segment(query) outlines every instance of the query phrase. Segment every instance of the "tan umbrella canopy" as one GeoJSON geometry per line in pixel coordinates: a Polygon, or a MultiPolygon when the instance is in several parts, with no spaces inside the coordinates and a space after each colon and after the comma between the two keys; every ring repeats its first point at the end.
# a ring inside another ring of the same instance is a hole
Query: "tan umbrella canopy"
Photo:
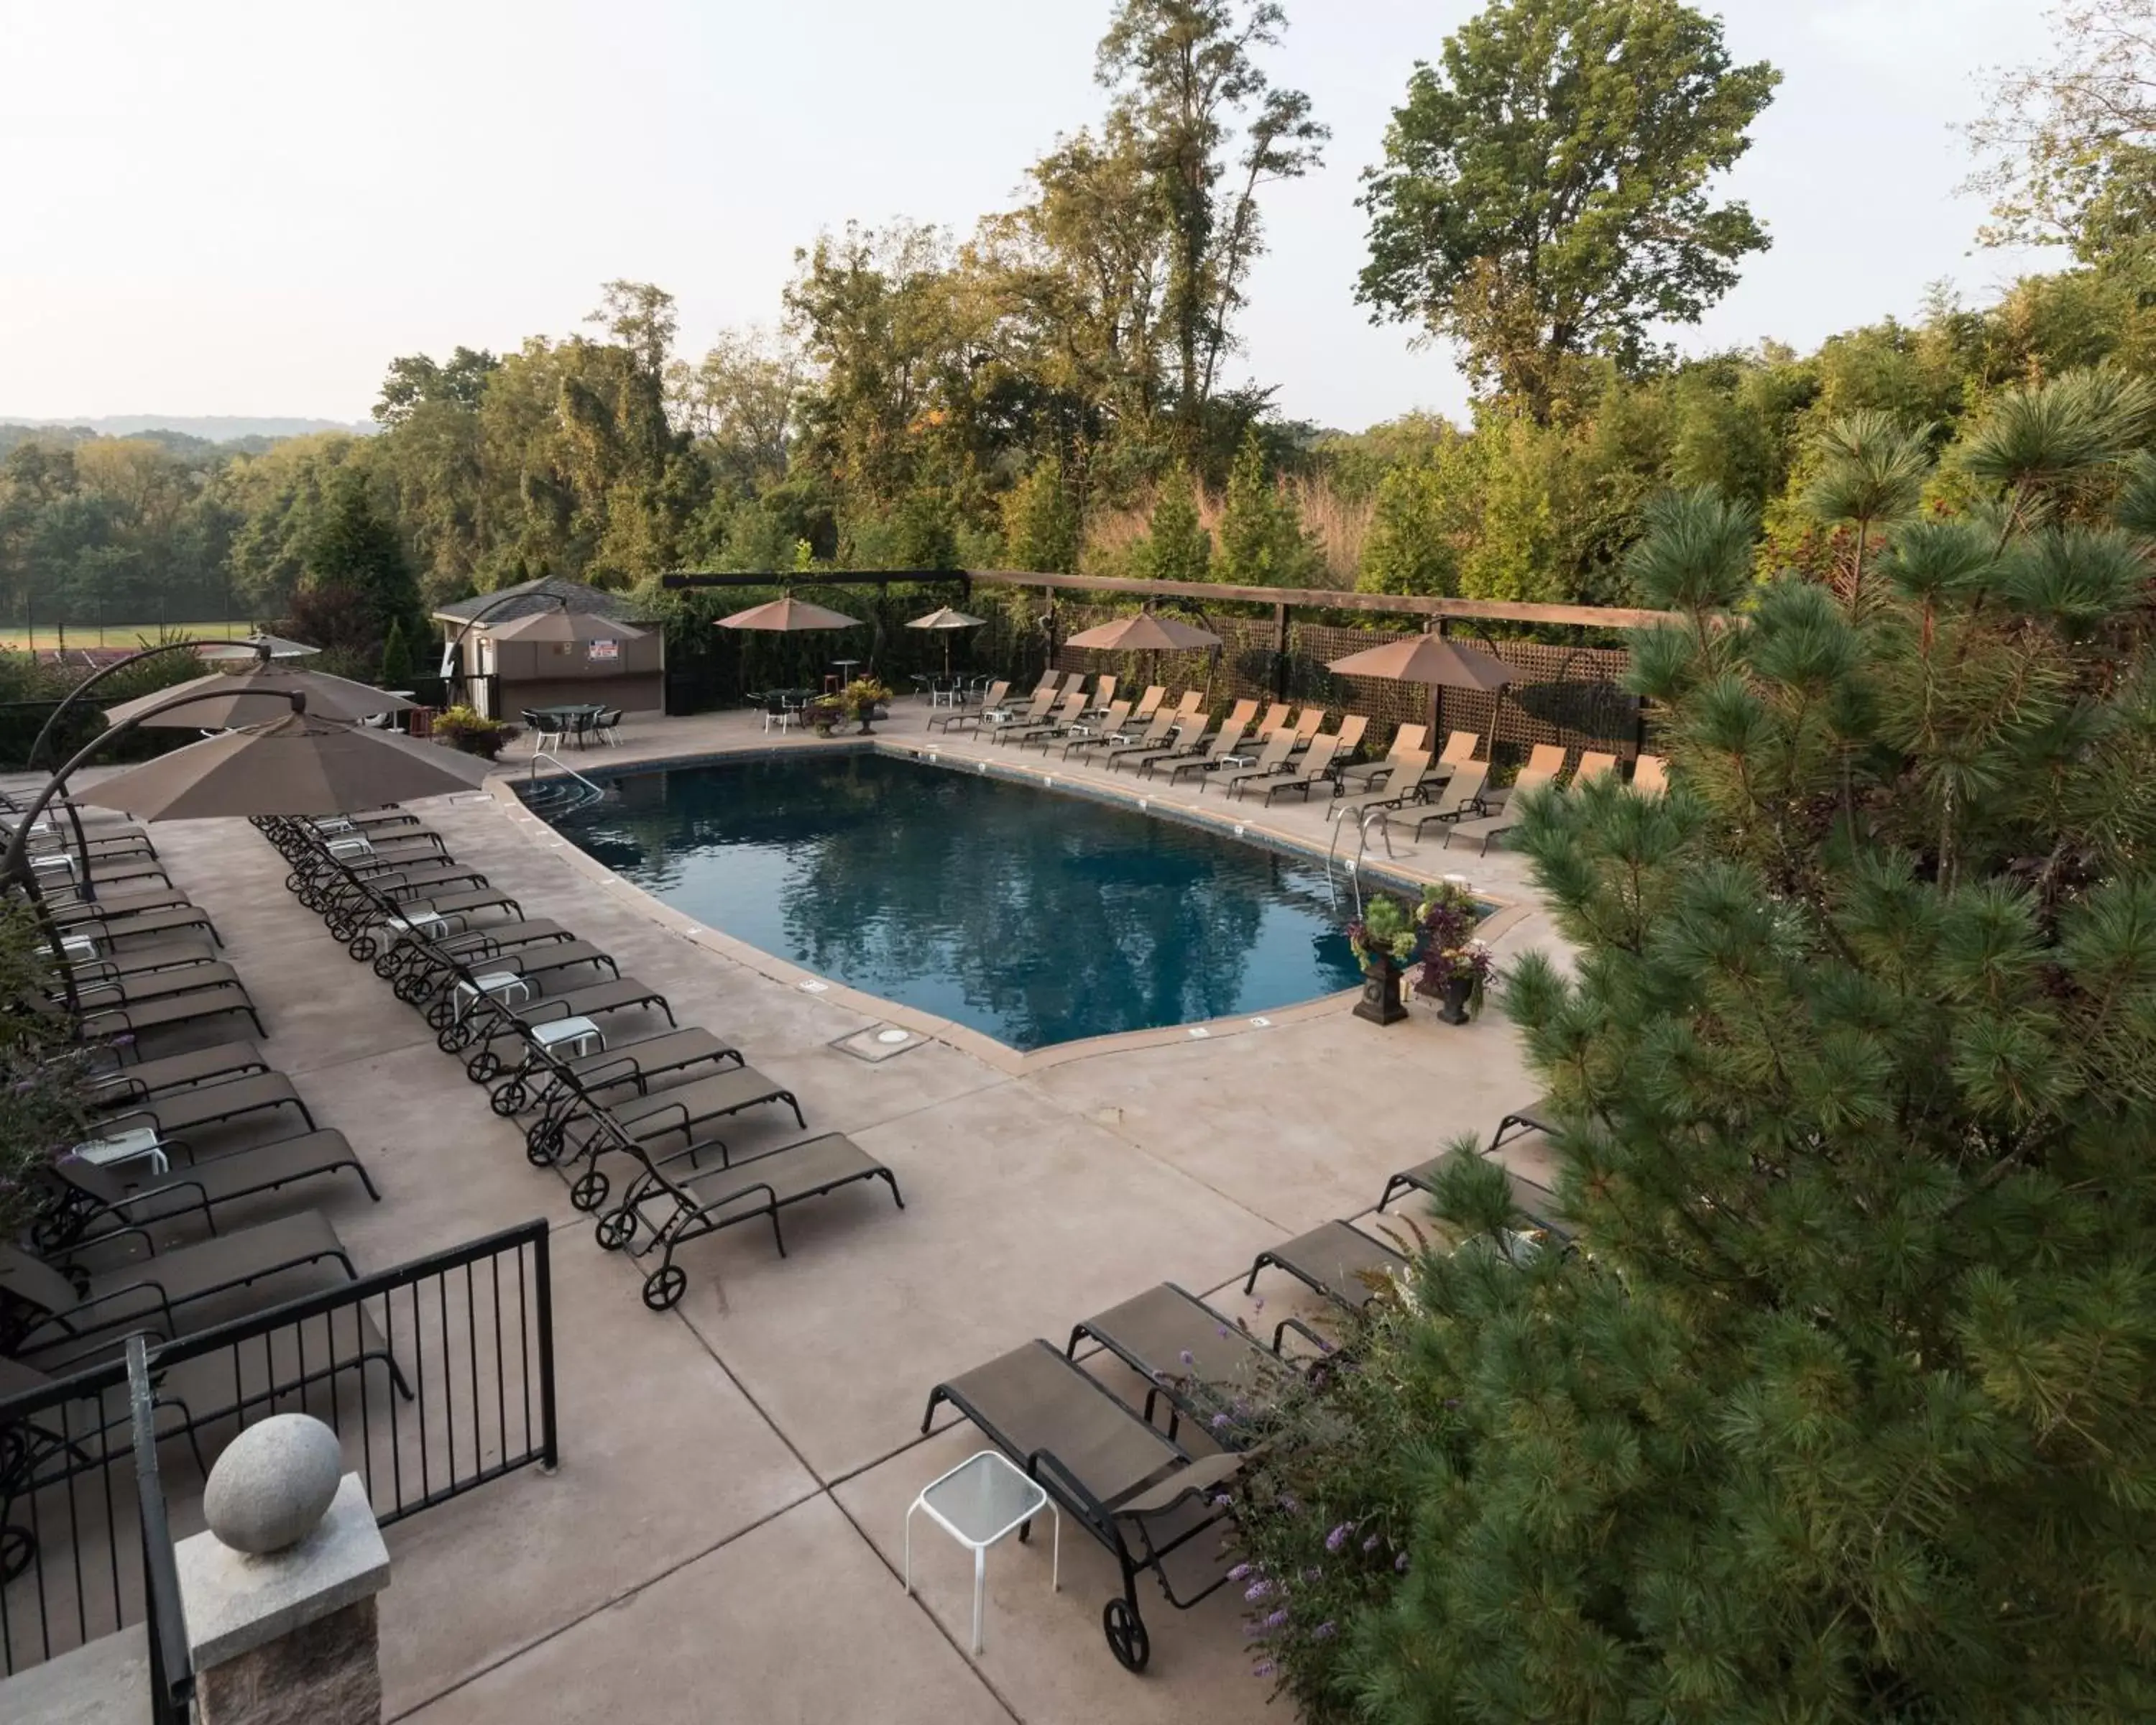
{"type": "Polygon", "coordinates": [[[1070,636],[1065,644],[1068,647],[1121,651],[1177,651],[1214,648],[1223,644],[1220,637],[1175,619],[1159,617],[1149,611],[1142,611],[1070,636]]]}
{"type": "Polygon", "coordinates": [[[557,644],[639,639],[647,631],[629,624],[564,608],[535,613],[498,625],[484,625],[495,641],[513,640],[547,644],[557,644]]]}
{"type": "Polygon", "coordinates": [[[326,815],[475,788],[491,770],[488,762],[434,744],[413,742],[403,737],[290,711],[278,720],[223,732],[74,793],[76,801],[123,810],[143,820],[326,815]]]}
{"type": "Polygon", "coordinates": [[[264,649],[272,660],[309,656],[321,652],[319,648],[259,631],[240,639],[247,644],[205,647],[198,650],[198,656],[205,660],[259,660],[264,649]]]}
{"type": "Polygon", "coordinates": [[[1464,647],[1427,632],[1417,636],[1399,638],[1380,647],[1367,649],[1328,663],[1328,670],[1338,675],[1385,679],[1488,691],[1498,690],[1516,679],[1513,670],[1502,661],[1477,649],[1464,647]]]}
{"type": "Polygon", "coordinates": [[[326,721],[353,720],[413,707],[412,701],[352,680],[290,666],[257,664],[254,668],[236,672],[218,672],[105,709],[107,723],[116,726],[144,713],[144,726],[176,728],[215,729],[265,723],[291,711],[291,694],[303,694],[309,715],[326,721]],[[154,711],[185,695],[224,697],[192,701],[167,714],[154,711]]]}
{"type": "Polygon", "coordinates": [[[717,619],[718,627],[740,629],[784,632],[839,629],[862,626],[860,620],[788,596],[717,619]]]}
{"type": "Polygon", "coordinates": [[[910,629],[943,632],[945,644],[945,673],[947,677],[950,671],[951,634],[957,630],[984,626],[986,620],[947,607],[943,607],[922,617],[910,620],[905,626],[910,629]]]}

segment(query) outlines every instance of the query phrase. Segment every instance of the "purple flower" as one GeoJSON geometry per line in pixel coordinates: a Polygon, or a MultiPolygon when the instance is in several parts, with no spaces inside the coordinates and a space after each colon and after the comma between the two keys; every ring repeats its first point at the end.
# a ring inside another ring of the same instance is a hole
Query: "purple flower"
{"type": "Polygon", "coordinates": [[[1277,1669],[1276,1663],[1269,1659],[1260,1661],[1253,1666],[1253,1676],[1262,1678],[1273,1676],[1277,1669]]]}
{"type": "Polygon", "coordinates": [[[1262,1627],[1267,1630],[1276,1630],[1287,1622],[1290,1614],[1286,1607],[1275,1609],[1267,1615],[1262,1621],[1262,1627]]]}
{"type": "Polygon", "coordinates": [[[1211,1501],[1213,1507],[1222,1509],[1227,1509],[1232,1506],[1232,1499],[1226,1492],[1214,1495],[1211,1501]]]}
{"type": "Polygon", "coordinates": [[[1194,1365],[1194,1358],[1191,1351],[1186,1348],[1180,1351],[1179,1357],[1182,1363],[1187,1366],[1194,1365]]]}
{"type": "Polygon", "coordinates": [[[1374,1551],[1379,1543],[1379,1536],[1374,1533],[1363,1541],[1362,1550],[1367,1553],[1374,1551]]]}
{"type": "Polygon", "coordinates": [[[1241,1581],[1250,1575],[1252,1567],[1249,1562],[1244,1562],[1235,1565],[1228,1572],[1227,1579],[1232,1581],[1241,1581]]]}
{"type": "Polygon", "coordinates": [[[1224,1325],[1216,1326],[1218,1335],[1222,1338],[1226,1338],[1229,1333],[1229,1328],[1224,1325]]]}
{"type": "Polygon", "coordinates": [[[1409,1566],[1409,1559],[1408,1553],[1403,1550],[1397,1557],[1394,1566],[1397,1573],[1405,1573],[1409,1566]]]}
{"type": "Polygon", "coordinates": [[[1328,1620],[1316,1626],[1312,1632],[1312,1639],[1320,1640],[1332,1639],[1337,1633],[1337,1628],[1332,1621],[1328,1620]]]}
{"type": "Polygon", "coordinates": [[[1225,1412],[1214,1414],[1209,1423],[1212,1429],[1216,1431],[1224,1430],[1230,1425],[1229,1417],[1225,1412]]]}
{"type": "Polygon", "coordinates": [[[1254,1582],[1245,1591],[1244,1596],[1247,1602],[1256,1603],[1266,1598],[1272,1591],[1272,1584],[1261,1579],[1254,1582]]]}
{"type": "Polygon", "coordinates": [[[1347,1538],[1352,1532],[1352,1523],[1342,1522],[1332,1528],[1326,1537],[1325,1544],[1328,1552],[1337,1553],[1341,1550],[1347,1538]]]}

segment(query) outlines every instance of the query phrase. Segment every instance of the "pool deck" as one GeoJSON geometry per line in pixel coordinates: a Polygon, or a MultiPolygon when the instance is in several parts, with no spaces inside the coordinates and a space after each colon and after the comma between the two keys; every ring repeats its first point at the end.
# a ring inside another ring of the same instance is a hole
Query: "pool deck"
{"type": "MultiPolygon", "coordinates": [[[[709,1024],[802,1099],[810,1131],[843,1130],[896,1171],[907,1208],[861,1186],[791,1212],[784,1260],[756,1230],[737,1230],[685,1250],[688,1294],[671,1313],[646,1311],[635,1267],[597,1249],[557,1173],[537,1169],[418,1021],[281,889],[282,860],[238,823],[174,824],[154,830],[175,878],[213,913],[270,1028],[264,1051],[376,1169],[384,1202],[340,1193],[322,1206],[369,1269],[543,1214],[553,1224],[563,1463],[555,1476],[522,1472],[390,1530],[393,1581],[381,1609],[388,1719],[424,1722],[741,1720],[1209,1725],[1260,1717],[1270,1686],[1250,1676],[1233,1589],[1178,1614],[1145,1581],[1152,1667],[1132,1678],[1110,1659],[1099,1630],[1113,1568],[1075,1529],[1065,1543],[1061,1594],[1050,1594],[1046,1541],[990,1553],[986,1653],[969,1653],[970,1564],[924,1522],[915,1545],[916,1598],[898,1583],[905,1507],[923,1484],[986,1444],[946,1413],[927,1439],[917,1429],[930,1387],[1037,1335],[1061,1343],[1075,1321],[1168,1279],[1249,1313],[1240,1281],[1256,1251],[1329,1218],[1363,1216],[1390,1174],[1495,1122],[1537,1089],[1500,1014],[1450,1029],[1424,1012],[1382,1031],[1333,999],[1209,1034],[1145,1033],[1026,1056],[836,987],[804,992],[807,973],[707,933],[600,870],[534,819],[481,793],[421,807],[458,858],[667,993],[682,1024],[709,1024]],[[870,1064],[834,1045],[892,1021],[925,1033],[896,1057],[870,1064]]],[[[738,714],[630,721],[623,748],[567,757],[578,769],[757,749],[831,747],[738,714]]],[[[1511,908],[1492,930],[1500,957],[1555,942],[1514,858],[1447,853],[1432,839],[1394,866],[1461,874],[1511,908]]],[[[1322,815],[1292,808],[1248,816],[1291,842],[1324,844],[1322,815]]],[[[927,710],[901,701],[884,746],[920,747],[927,710]]],[[[1276,1273],[1260,1282],[1266,1322],[1303,1308],[1276,1273]]],[[[796,1137],[790,1119],[729,1134],[748,1151],[796,1137]]],[[[1015,768],[1016,752],[961,742],[948,752],[1015,768]]],[[[1156,792],[1153,799],[1215,814],[1220,797],[1156,792]]],[[[1507,1158],[1540,1173],[1532,1138],[1507,1158]]]]}

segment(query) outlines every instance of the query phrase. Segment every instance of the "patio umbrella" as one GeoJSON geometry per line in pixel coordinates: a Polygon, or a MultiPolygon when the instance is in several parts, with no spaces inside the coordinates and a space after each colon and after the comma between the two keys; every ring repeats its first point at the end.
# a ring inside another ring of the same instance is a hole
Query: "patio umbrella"
{"type": "Polygon", "coordinates": [[[942,631],[945,644],[945,675],[950,675],[951,633],[957,630],[983,626],[986,620],[944,606],[923,617],[911,620],[905,626],[910,629],[942,631]]]}
{"type": "Polygon", "coordinates": [[[639,639],[646,631],[639,627],[584,613],[572,612],[564,608],[535,613],[499,625],[489,625],[489,632],[495,641],[511,640],[556,644],[639,639]]]}
{"type": "Polygon", "coordinates": [[[829,630],[862,626],[860,620],[788,596],[717,619],[717,626],[729,629],[779,632],[829,630]]]}
{"type": "Polygon", "coordinates": [[[319,648],[259,631],[242,638],[246,645],[206,647],[198,650],[198,656],[204,660],[259,660],[264,648],[272,660],[310,656],[321,651],[319,648]]]}
{"type": "Polygon", "coordinates": [[[1433,731],[1441,729],[1441,689],[1457,687],[1495,694],[1497,706],[1493,711],[1491,742],[1495,748],[1497,710],[1502,708],[1503,686],[1516,680],[1513,670],[1493,655],[1470,647],[1463,647],[1429,631],[1418,636],[1397,638],[1382,646],[1364,650],[1328,663],[1327,669],[1336,674],[1419,683],[1431,686],[1433,731]]]}
{"type": "Polygon", "coordinates": [[[413,707],[413,701],[354,680],[287,665],[258,664],[253,669],[235,672],[218,672],[105,709],[107,723],[116,726],[143,713],[145,726],[193,729],[224,728],[268,722],[291,711],[290,695],[303,694],[310,716],[325,721],[348,721],[413,707]],[[167,714],[153,710],[182,696],[210,695],[225,698],[192,702],[167,714]]]}
{"type": "Polygon", "coordinates": [[[228,730],[74,793],[76,800],[125,811],[143,820],[326,815],[475,788],[492,769],[489,762],[447,748],[289,709],[272,722],[228,730]]]}
{"type": "Polygon", "coordinates": [[[1147,681],[1158,681],[1158,656],[1163,651],[1181,651],[1217,648],[1222,644],[1221,637],[1171,617],[1161,617],[1147,609],[1071,635],[1064,644],[1069,647],[1107,651],[1148,652],[1147,681]]]}

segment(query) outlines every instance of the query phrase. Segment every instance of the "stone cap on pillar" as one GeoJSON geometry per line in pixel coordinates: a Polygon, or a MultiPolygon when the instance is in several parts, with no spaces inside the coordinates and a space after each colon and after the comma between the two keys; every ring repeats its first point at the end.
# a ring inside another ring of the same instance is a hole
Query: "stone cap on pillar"
{"type": "Polygon", "coordinates": [[[192,1666],[197,1671],[228,1661],[382,1590],[389,1582],[389,1558],[362,1483],[356,1473],[346,1473],[318,1526],[298,1543],[259,1556],[236,1550],[207,1532],[178,1543],[175,1554],[192,1666]]]}

